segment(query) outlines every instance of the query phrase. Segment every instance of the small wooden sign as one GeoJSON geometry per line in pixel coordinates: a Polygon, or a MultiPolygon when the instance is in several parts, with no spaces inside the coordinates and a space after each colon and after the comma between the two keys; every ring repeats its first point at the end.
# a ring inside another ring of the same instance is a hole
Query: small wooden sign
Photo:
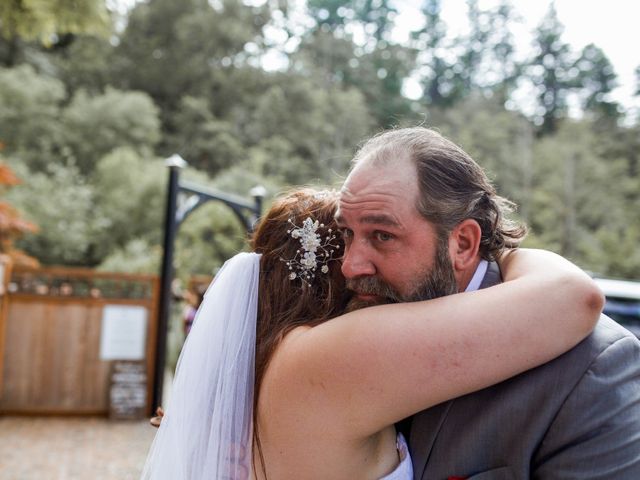
{"type": "Polygon", "coordinates": [[[113,361],[110,376],[109,401],[109,418],[118,420],[129,419],[142,419],[147,417],[147,376],[145,362],[125,361],[113,361]]]}

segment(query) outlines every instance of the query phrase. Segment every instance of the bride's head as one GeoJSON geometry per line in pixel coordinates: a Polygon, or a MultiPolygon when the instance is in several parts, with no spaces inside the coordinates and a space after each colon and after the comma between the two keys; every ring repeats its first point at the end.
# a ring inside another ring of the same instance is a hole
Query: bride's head
{"type": "Polygon", "coordinates": [[[293,191],[275,200],[272,206],[260,222],[252,239],[253,251],[262,254],[261,263],[258,309],[256,364],[256,379],[259,384],[268,360],[281,338],[293,328],[303,325],[316,325],[343,312],[346,304],[347,296],[341,271],[340,259],[343,253],[343,243],[336,231],[334,216],[337,204],[337,193],[333,191],[320,191],[308,188],[293,191]]]}

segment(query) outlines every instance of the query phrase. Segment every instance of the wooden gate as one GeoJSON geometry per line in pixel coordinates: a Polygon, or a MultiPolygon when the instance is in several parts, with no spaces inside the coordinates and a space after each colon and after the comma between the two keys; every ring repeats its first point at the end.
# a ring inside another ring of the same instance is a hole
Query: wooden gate
{"type": "Polygon", "coordinates": [[[154,276],[101,273],[84,269],[51,268],[47,269],[14,269],[8,287],[4,328],[0,318],[0,331],[4,330],[4,342],[0,344],[2,375],[0,386],[0,413],[25,414],[107,414],[109,410],[109,378],[113,360],[101,358],[101,338],[104,334],[103,325],[106,310],[130,306],[143,307],[146,318],[143,361],[146,366],[147,390],[147,411],[151,411],[151,399],[157,318],[158,279],[154,276]]]}

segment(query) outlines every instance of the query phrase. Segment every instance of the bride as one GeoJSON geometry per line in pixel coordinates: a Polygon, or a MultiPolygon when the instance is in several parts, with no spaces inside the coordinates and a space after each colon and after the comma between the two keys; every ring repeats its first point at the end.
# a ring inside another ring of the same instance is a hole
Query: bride
{"type": "Polygon", "coordinates": [[[361,479],[412,480],[411,461],[402,435],[396,433],[393,423],[440,402],[492,385],[546,362],[572,348],[592,331],[604,299],[596,286],[576,266],[548,252],[522,250],[504,255],[499,261],[505,282],[487,289],[421,302],[377,306],[346,313],[349,299],[340,270],[342,244],[333,219],[337,200],[333,193],[303,189],[278,199],[259,225],[252,242],[253,253],[240,253],[226,263],[210,286],[180,356],[171,401],[149,453],[142,479],[361,479]]]}

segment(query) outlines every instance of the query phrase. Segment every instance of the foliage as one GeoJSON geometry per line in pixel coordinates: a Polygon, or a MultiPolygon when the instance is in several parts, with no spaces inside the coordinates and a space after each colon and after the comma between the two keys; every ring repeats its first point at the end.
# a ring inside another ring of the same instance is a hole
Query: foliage
{"type": "Polygon", "coordinates": [[[21,159],[29,165],[37,169],[44,169],[53,157],[60,156],[63,143],[64,131],[60,124],[61,104],[66,94],[64,86],[59,80],[37,74],[33,68],[27,65],[22,65],[12,69],[0,69],[0,141],[4,146],[6,155],[21,159]]]}
{"type": "Polygon", "coordinates": [[[227,121],[217,119],[212,111],[208,100],[203,97],[194,97],[186,95],[181,98],[181,103],[172,122],[175,126],[175,132],[172,137],[171,148],[189,161],[192,166],[214,174],[236,163],[246,155],[245,147],[235,131],[233,124],[227,121]]]}
{"type": "Polygon", "coordinates": [[[47,54],[47,69],[55,72],[55,76],[63,82],[67,91],[70,96],[81,90],[93,95],[102,93],[111,82],[111,65],[113,61],[113,46],[108,39],[100,36],[78,35],[64,48],[55,49],[47,54]]]}
{"type": "Polygon", "coordinates": [[[458,96],[453,79],[451,59],[445,57],[446,25],[441,18],[441,0],[426,0],[423,5],[422,10],[425,20],[423,28],[413,33],[416,49],[422,52],[420,60],[421,64],[424,101],[430,105],[437,107],[445,107],[454,103],[458,96]]]}
{"type": "Polygon", "coordinates": [[[0,5],[0,36],[7,40],[0,63],[6,66],[13,66],[18,58],[20,41],[36,41],[48,47],[58,44],[64,44],[72,39],[75,34],[89,33],[107,36],[111,29],[111,20],[103,0],[4,0],[0,5]]]}
{"type": "MultiPolygon", "coordinates": [[[[535,145],[536,170],[534,180],[534,193],[532,210],[531,227],[545,245],[552,245],[556,251],[579,262],[587,269],[613,274],[620,274],[619,269],[609,265],[610,260],[621,255],[629,255],[613,245],[610,239],[624,237],[631,218],[626,215],[627,201],[625,195],[632,187],[624,175],[624,160],[617,158],[604,158],[598,155],[597,144],[599,140],[587,123],[566,122],[555,135],[546,138],[535,145]],[[611,178],[619,179],[612,185],[611,178]]],[[[640,263],[630,269],[640,273],[640,263]]]]}
{"type": "Polygon", "coordinates": [[[540,126],[540,134],[547,134],[554,133],[558,127],[558,121],[567,115],[567,98],[571,89],[575,84],[575,71],[572,67],[573,63],[570,47],[562,38],[564,27],[559,20],[553,2],[537,29],[534,43],[535,55],[530,64],[530,77],[537,90],[538,109],[534,118],[535,123],[540,126]]]}
{"type": "MultiPolygon", "coordinates": [[[[137,3],[115,30],[102,0],[10,0],[0,5],[0,66],[0,128],[0,142],[5,161],[25,183],[3,191],[4,200],[41,229],[15,243],[46,264],[84,265],[125,271],[158,272],[167,172],[160,159],[179,152],[191,166],[182,173],[183,178],[247,198],[253,185],[265,185],[270,196],[293,184],[339,184],[359,143],[378,129],[425,122],[456,141],[486,168],[501,193],[519,203],[518,216],[531,224],[532,232],[526,244],[555,249],[587,268],[604,274],[639,278],[640,202],[640,126],[631,111],[611,99],[618,78],[608,58],[597,45],[587,45],[578,52],[568,47],[553,5],[535,33],[534,51],[523,65],[516,58],[512,27],[518,15],[507,0],[487,9],[479,0],[467,0],[467,31],[455,37],[441,15],[442,0],[425,0],[419,13],[421,25],[404,41],[393,35],[399,3],[385,0],[270,0],[264,3],[232,0],[151,0],[137,3]],[[536,109],[530,117],[518,111],[516,88],[531,86],[536,109]],[[413,101],[404,93],[408,82],[419,83],[423,92],[413,101]]],[[[246,233],[229,208],[211,201],[197,210],[181,225],[176,246],[177,275],[213,272],[229,255],[245,247],[246,233]]]]}
{"type": "Polygon", "coordinates": [[[220,119],[234,110],[236,101],[243,103],[241,96],[235,93],[236,70],[245,68],[252,56],[245,47],[259,36],[260,31],[268,16],[268,10],[247,7],[234,0],[225,0],[214,4],[201,0],[188,0],[177,2],[173,0],[153,0],[147,3],[139,3],[131,13],[127,26],[114,53],[114,83],[124,89],[133,89],[147,92],[161,109],[163,128],[172,133],[176,130],[175,115],[185,108],[183,97],[188,96],[197,98],[208,97],[216,100],[214,116],[220,119]]]}
{"type": "Polygon", "coordinates": [[[116,250],[126,248],[132,239],[144,240],[148,245],[159,245],[162,238],[161,230],[163,222],[167,169],[160,160],[143,156],[129,148],[120,148],[101,158],[91,178],[91,182],[94,198],[96,215],[102,219],[100,237],[96,249],[99,249],[98,258],[103,258],[116,250]]]}
{"type": "Polygon", "coordinates": [[[160,245],[156,244],[149,244],[145,239],[137,238],[132,239],[122,247],[114,250],[97,266],[98,270],[110,272],[139,273],[155,273],[160,272],[162,252],[160,245]]]}
{"type": "Polygon", "coordinates": [[[225,259],[229,258],[246,247],[246,233],[232,213],[228,208],[217,202],[210,202],[201,207],[188,217],[182,226],[176,242],[176,257],[175,261],[176,269],[184,275],[200,273],[213,274],[221,266],[225,259]]]}
{"type": "Polygon", "coordinates": [[[504,110],[500,104],[499,99],[486,99],[478,94],[465,100],[454,109],[432,112],[431,124],[438,127],[445,136],[454,140],[477,161],[487,172],[500,194],[515,202],[519,207],[519,214],[522,220],[528,221],[531,210],[532,183],[534,166],[532,147],[534,141],[532,125],[521,114],[504,110]]]}
{"type": "Polygon", "coordinates": [[[312,81],[284,74],[261,98],[255,108],[254,116],[248,128],[249,133],[257,140],[257,149],[272,153],[270,163],[263,164],[261,174],[277,176],[285,184],[301,184],[312,180],[331,181],[335,174],[345,172],[355,144],[365,136],[370,127],[367,109],[360,93],[353,89],[343,90],[336,88],[325,90],[316,88],[312,81]],[[287,105],[297,105],[293,112],[287,105]]]}
{"type": "Polygon", "coordinates": [[[7,0],[0,8],[0,24],[4,37],[19,36],[25,39],[50,42],[53,35],[63,33],[80,33],[106,29],[109,23],[109,17],[103,0],[7,0]]]}
{"type": "Polygon", "coordinates": [[[46,170],[41,172],[29,172],[23,165],[15,167],[23,178],[28,178],[29,188],[15,189],[8,195],[9,199],[24,212],[26,218],[39,225],[40,229],[39,233],[22,239],[16,244],[46,264],[91,265],[97,263],[96,250],[99,240],[98,235],[104,228],[104,218],[96,214],[94,207],[94,193],[75,165],[49,164],[46,170]]]}
{"type": "Polygon", "coordinates": [[[62,114],[62,121],[65,126],[65,144],[80,170],[85,174],[94,170],[96,162],[116,147],[127,147],[144,154],[152,151],[154,146],[160,138],[158,114],[157,108],[146,94],[139,92],[124,92],[108,88],[102,95],[90,96],[83,91],[77,93],[62,114]]]}
{"type": "Polygon", "coordinates": [[[104,94],[91,96],[80,90],[71,100],[69,104],[65,106],[66,92],[60,80],[37,74],[32,67],[25,65],[12,69],[0,69],[0,102],[4,107],[0,112],[0,139],[5,145],[7,154],[25,161],[28,166],[37,171],[45,169],[53,162],[73,162],[85,175],[93,170],[98,159],[116,147],[128,146],[140,152],[150,152],[160,137],[158,111],[147,95],[139,92],[123,92],[108,88],[104,94]]]}
{"type": "MultiPolygon", "coordinates": [[[[33,233],[37,231],[36,225],[23,219],[18,211],[9,203],[5,201],[0,201],[0,253],[7,254],[12,260],[14,264],[23,265],[34,266],[38,264],[37,260],[14,247],[14,241],[27,233],[33,233]]],[[[4,163],[0,163],[0,192],[4,193],[9,188],[17,185],[21,182],[11,169],[4,163]]]]}
{"type": "Polygon", "coordinates": [[[591,113],[597,118],[602,118],[617,119],[619,116],[619,107],[617,103],[610,98],[612,90],[617,86],[616,75],[612,65],[602,50],[593,44],[590,44],[583,48],[581,55],[574,65],[580,73],[579,80],[583,90],[582,95],[583,96],[582,105],[584,110],[591,113]]]}

